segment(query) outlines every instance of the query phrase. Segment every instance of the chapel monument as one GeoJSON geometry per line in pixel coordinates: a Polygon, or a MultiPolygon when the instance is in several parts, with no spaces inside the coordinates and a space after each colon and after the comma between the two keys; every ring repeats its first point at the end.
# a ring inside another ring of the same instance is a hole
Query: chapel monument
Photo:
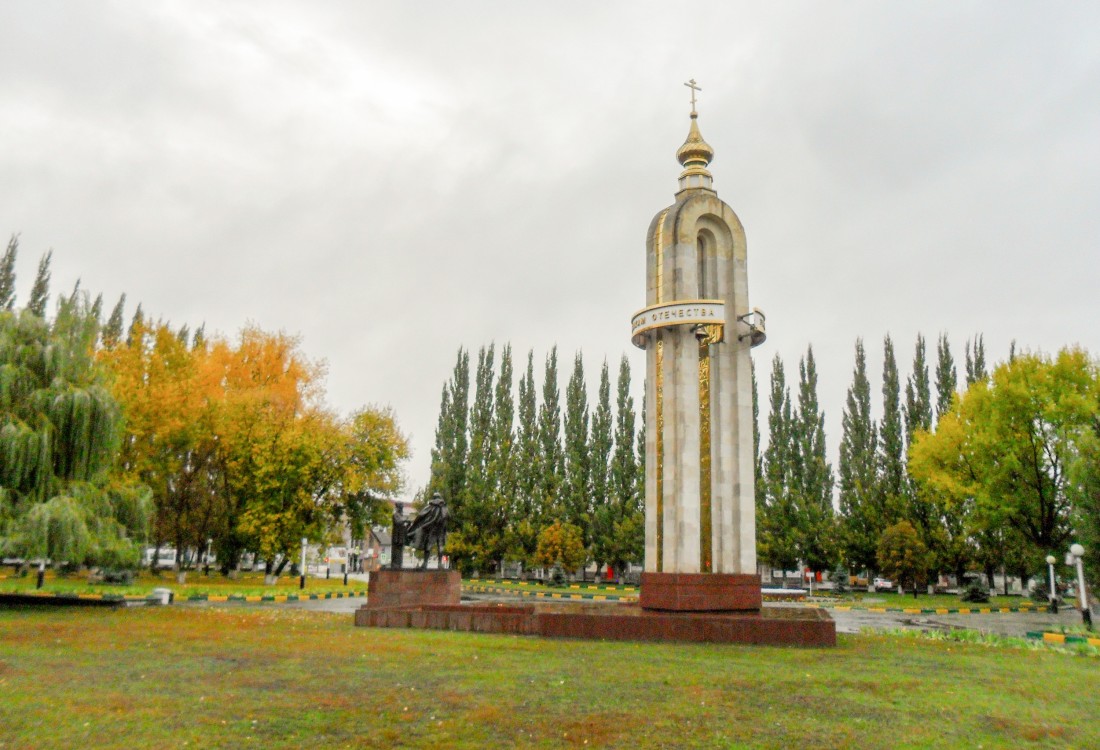
{"type": "Polygon", "coordinates": [[[674,204],[657,213],[649,228],[646,244],[646,306],[632,318],[632,342],[647,352],[645,519],[645,560],[640,603],[646,609],[689,611],[757,610],[761,607],[760,581],[756,568],[755,535],[753,420],[750,348],[765,341],[763,314],[749,307],[746,240],[743,226],[731,207],[719,199],[708,167],[715,153],[699,130],[695,94],[700,89],[691,79],[690,129],[676,156],[683,167],[674,204]]]}

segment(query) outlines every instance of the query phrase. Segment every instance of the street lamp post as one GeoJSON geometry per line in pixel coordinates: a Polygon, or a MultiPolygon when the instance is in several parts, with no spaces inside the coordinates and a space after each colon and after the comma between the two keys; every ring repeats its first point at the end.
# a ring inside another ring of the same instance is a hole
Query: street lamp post
{"type": "Polygon", "coordinates": [[[1070,552],[1070,556],[1075,560],[1076,564],[1078,580],[1078,598],[1084,624],[1088,630],[1092,630],[1092,626],[1091,613],[1089,608],[1083,566],[1083,558],[1085,550],[1080,543],[1071,545],[1070,552]]]}
{"type": "Polygon", "coordinates": [[[207,548],[206,552],[205,561],[204,572],[206,576],[209,576],[210,562],[211,557],[212,553],[212,538],[207,538],[207,548]]]}
{"type": "Polygon", "coordinates": [[[307,538],[303,537],[301,541],[302,543],[301,561],[300,580],[300,589],[304,589],[306,576],[306,546],[308,542],[307,538]]]}
{"type": "Polygon", "coordinates": [[[1049,555],[1045,558],[1049,569],[1049,593],[1048,597],[1049,603],[1049,611],[1056,614],[1058,611],[1058,601],[1054,566],[1056,559],[1053,555],[1049,555]]]}

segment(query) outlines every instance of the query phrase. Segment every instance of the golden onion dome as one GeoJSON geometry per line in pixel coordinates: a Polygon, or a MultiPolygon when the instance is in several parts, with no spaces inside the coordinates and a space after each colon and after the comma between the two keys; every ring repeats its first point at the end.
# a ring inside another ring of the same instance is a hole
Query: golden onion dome
{"type": "Polygon", "coordinates": [[[697,123],[697,113],[693,111],[690,116],[691,122],[689,133],[684,143],[677,151],[677,158],[680,164],[686,167],[700,167],[704,168],[710,163],[714,156],[714,149],[703,139],[697,123]]]}

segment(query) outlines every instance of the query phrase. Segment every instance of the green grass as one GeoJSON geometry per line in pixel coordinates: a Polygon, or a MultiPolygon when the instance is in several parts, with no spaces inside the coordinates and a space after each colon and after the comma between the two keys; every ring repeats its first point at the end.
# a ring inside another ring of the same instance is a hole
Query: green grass
{"type": "MultiPolygon", "coordinates": [[[[215,572],[208,576],[193,571],[188,573],[185,584],[177,584],[174,572],[155,576],[145,571],[129,586],[88,583],[86,574],[60,577],[48,570],[42,590],[50,593],[146,596],[156,588],[168,588],[175,592],[177,599],[194,595],[211,596],[254,596],[294,594],[316,594],[366,590],[365,581],[350,579],[344,587],[342,574],[328,579],[307,577],[305,591],[299,591],[299,578],[283,575],[274,586],[264,584],[263,573],[244,573],[236,580],[226,578],[215,572]]],[[[29,575],[22,577],[9,574],[5,577],[0,576],[0,592],[32,592],[36,590],[36,575],[33,570],[29,575]]]]}
{"type": "MultiPolygon", "coordinates": [[[[1003,608],[1037,608],[1046,605],[1039,605],[1027,598],[1016,596],[992,596],[989,603],[980,604],[963,602],[958,595],[932,595],[922,594],[915,598],[910,594],[853,592],[835,597],[829,592],[823,592],[818,601],[823,606],[846,606],[901,609],[918,609],[1003,608]]],[[[622,587],[611,584],[598,584],[588,583],[557,586],[542,584],[534,581],[525,583],[490,579],[464,579],[464,585],[519,592],[571,595],[579,594],[605,596],[638,597],[638,587],[622,587]]]]}
{"type": "Polygon", "coordinates": [[[739,646],[583,642],[431,631],[353,628],[350,617],[277,607],[178,607],[117,609],[0,609],[0,748],[395,748],[601,747],[622,748],[944,748],[1100,747],[1100,725],[1093,719],[1100,685],[1100,660],[1041,648],[1018,648],[880,635],[842,636],[836,649],[812,650],[739,646]]]}
{"type": "Polygon", "coordinates": [[[827,606],[837,605],[844,606],[933,609],[940,608],[956,609],[963,608],[975,609],[980,608],[1045,608],[1045,604],[1039,604],[1026,597],[1016,596],[991,596],[988,603],[963,602],[959,596],[939,594],[932,595],[924,594],[914,597],[910,594],[853,592],[833,597],[830,592],[824,595],[829,601],[822,602],[827,606]]]}

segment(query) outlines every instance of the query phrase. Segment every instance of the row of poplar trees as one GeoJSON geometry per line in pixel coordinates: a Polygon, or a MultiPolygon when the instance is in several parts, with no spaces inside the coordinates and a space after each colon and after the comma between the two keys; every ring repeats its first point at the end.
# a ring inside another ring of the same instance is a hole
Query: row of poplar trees
{"type": "Polygon", "coordinates": [[[453,564],[465,573],[501,571],[505,562],[521,563],[525,569],[557,567],[572,571],[591,561],[620,573],[632,562],[641,561],[644,541],[644,434],[637,431],[629,365],[624,355],[619,365],[613,409],[609,365],[604,361],[594,402],[590,403],[581,353],[575,356],[563,403],[558,381],[558,356],[556,346],[546,356],[539,398],[533,352],[529,352],[516,389],[512,346],[502,346],[498,360],[495,345],[479,348],[471,385],[470,353],[460,348],[452,375],[443,388],[431,464],[431,476],[423,494],[442,493],[452,513],[447,548],[453,564]]]}
{"type": "MultiPolygon", "coordinates": [[[[818,402],[816,365],[812,345],[798,363],[797,395],[793,397],[780,356],[773,358],[770,379],[766,445],[761,452],[758,435],[756,496],[759,559],[762,563],[786,572],[805,568],[816,572],[833,570],[837,565],[853,570],[879,571],[878,546],[885,529],[899,522],[916,519],[915,488],[906,471],[906,453],[916,431],[932,429],[934,419],[948,410],[958,387],[958,374],[946,333],[938,338],[933,390],[924,336],[917,336],[912,366],[903,391],[892,337],[885,336],[882,378],[882,416],[877,422],[872,417],[871,390],[863,341],[856,340],[853,377],[843,412],[839,462],[836,474],[826,457],[825,416],[818,402]],[[834,488],[840,503],[834,507],[834,488]]],[[[983,339],[980,335],[965,344],[967,384],[987,377],[983,339]]]]}
{"type": "Polygon", "coordinates": [[[1017,354],[1013,344],[1008,360],[988,370],[983,339],[980,334],[965,343],[965,381],[962,387],[946,333],[937,340],[934,366],[930,363],[923,335],[916,338],[911,370],[903,385],[892,338],[884,338],[880,419],[872,418],[871,391],[863,342],[857,339],[853,374],[842,416],[839,461],[835,475],[825,455],[825,419],[817,399],[817,375],[812,346],[799,361],[797,391],[793,398],[780,357],[773,359],[770,379],[767,446],[758,449],[756,493],[759,559],[774,569],[844,570],[891,574],[915,588],[952,573],[960,583],[969,571],[982,571],[991,583],[996,570],[1027,578],[1046,568],[1042,560],[1050,553],[1060,554],[1075,539],[1097,546],[1090,534],[1100,510],[1100,464],[1095,460],[1100,444],[1100,368],[1083,350],[1065,349],[1054,358],[1036,353],[1017,354]]]}

